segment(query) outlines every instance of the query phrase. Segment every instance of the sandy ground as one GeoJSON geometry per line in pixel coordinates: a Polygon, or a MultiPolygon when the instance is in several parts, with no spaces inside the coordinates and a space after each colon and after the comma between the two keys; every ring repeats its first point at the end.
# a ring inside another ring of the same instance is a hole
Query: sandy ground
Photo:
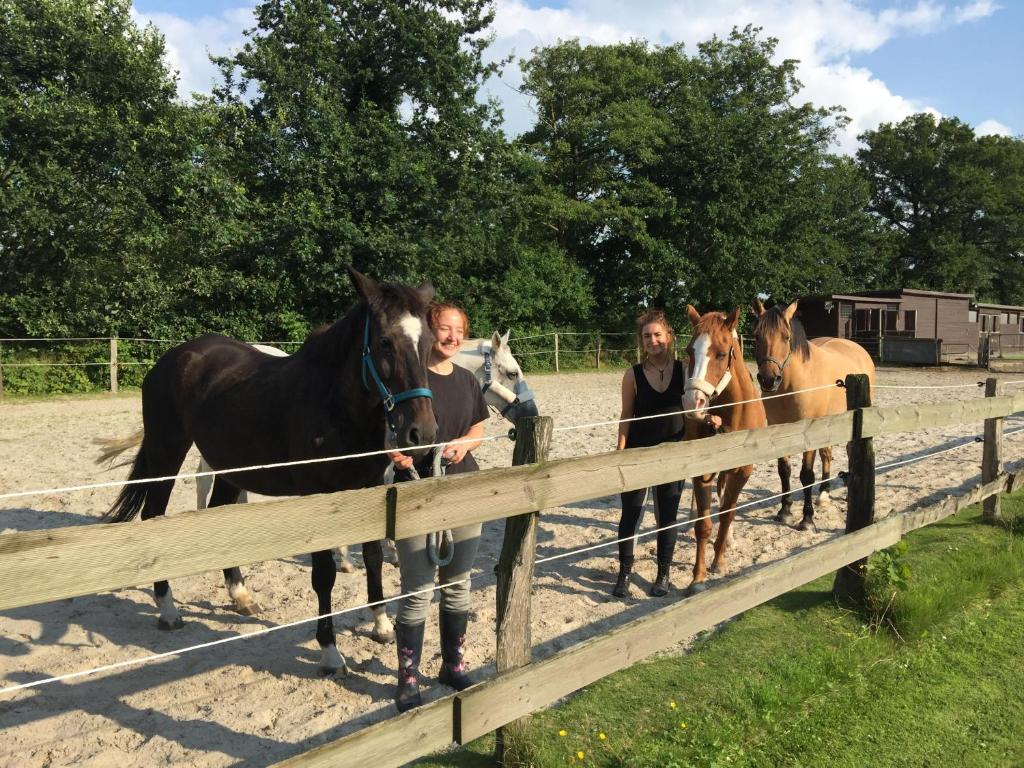
{"type": "MultiPolygon", "coordinates": [[[[311,624],[150,664],[0,696],[0,766],[113,766],[265,764],[280,760],[393,715],[395,649],[371,641],[369,610],[339,617],[339,647],[354,670],[349,678],[322,677],[311,624]]],[[[248,619],[232,612],[218,572],[177,580],[172,584],[187,625],[180,632],[158,632],[150,585],[0,613],[0,680],[7,685],[89,668],[246,632],[311,616],[316,611],[306,556],[248,566],[245,576],[266,612],[248,619]]],[[[109,480],[112,476],[94,465],[93,437],[131,433],[141,423],[138,395],[8,403],[0,406],[0,491],[26,490],[109,480]]],[[[537,658],[546,656],[681,598],[694,557],[692,534],[685,530],[676,553],[675,589],[667,599],[646,597],[654,573],[653,538],[641,539],[632,597],[618,601],[609,595],[616,567],[613,547],[539,566],[535,585],[533,634],[537,658]]],[[[875,444],[878,465],[962,444],[954,451],[878,474],[877,507],[880,515],[929,503],[978,481],[982,446],[970,439],[981,432],[981,423],[881,438],[875,444]]],[[[845,521],[845,490],[833,491],[834,504],[818,509],[818,533],[802,533],[772,521],[777,502],[745,510],[735,529],[728,578],[757,563],[774,560],[840,533],[845,521]]],[[[620,372],[533,377],[542,412],[555,417],[556,427],[617,418],[620,372]]],[[[38,496],[23,503],[0,502],[0,533],[94,523],[114,498],[114,489],[38,496]]],[[[615,538],[619,499],[605,498],[545,511],[539,534],[539,558],[615,538]]],[[[468,661],[479,676],[494,674],[494,564],[501,545],[502,523],[487,524],[477,566],[468,661]]],[[[555,433],[553,459],[606,451],[615,446],[613,425],[555,433]]],[[[981,377],[976,370],[880,370],[879,384],[971,384],[981,377]]],[[[876,390],[877,405],[977,398],[978,388],[938,390],[876,390]]],[[[367,600],[362,570],[352,575],[339,574],[334,606],[359,605],[367,600]]],[[[778,492],[774,463],[758,465],[740,503],[778,492]]],[[[476,452],[483,467],[508,466],[513,445],[504,439],[486,443],[476,452]]],[[[427,626],[423,671],[433,677],[440,666],[435,611],[427,626]]],[[[195,482],[182,480],[175,489],[169,512],[195,508],[195,482]]],[[[1018,466],[1024,453],[1024,434],[1006,438],[1003,456],[1018,466]]],[[[385,565],[385,594],[398,592],[398,570],[385,565]]],[[[424,696],[429,700],[449,692],[429,681],[424,696]]],[[[508,426],[493,418],[488,434],[503,434],[508,426]]],[[[845,450],[838,448],[834,472],[846,468],[845,450]]],[[[1007,430],[1024,425],[1020,414],[1007,420],[1007,430]]],[[[653,528],[653,512],[648,508],[641,527],[653,528]]],[[[190,456],[185,468],[192,472],[197,461],[190,456]]],[[[689,483],[682,504],[690,508],[689,483]]]]}

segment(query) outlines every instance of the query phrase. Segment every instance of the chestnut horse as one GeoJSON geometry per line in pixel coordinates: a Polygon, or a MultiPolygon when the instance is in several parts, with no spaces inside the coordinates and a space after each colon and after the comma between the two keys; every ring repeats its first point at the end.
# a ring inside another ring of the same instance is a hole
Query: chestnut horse
{"type": "MultiPolygon", "coordinates": [[[[434,441],[436,429],[425,367],[433,340],[426,314],[434,290],[428,283],[416,288],[375,281],[350,267],[348,272],[360,300],[342,319],[312,334],[295,354],[281,358],[266,354],[244,343],[214,333],[183,343],[162,355],[144,379],[142,388],[143,438],[129,477],[134,480],[176,475],[193,442],[212,467],[221,470],[392,449],[419,454],[434,441]]],[[[384,453],[354,459],[236,472],[216,477],[209,507],[235,503],[242,490],[274,497],[334,492],[380,484],[391,459],[384,453]]],[[[348,670],[336,646],[330,599],[337,572],[330,549],[312,553],[312,584],[318,599],[317,639],[321,648],[321,666],[329,672],[348,670]]],[[[150,481],[125,486],[107,515],[116,522],[129,522],[141,512],[143,520],[163,515],[175,481],[150,481]]],[[[177,629],[183,625],[166,580],[154,584],[160,629],[177,629]]],[[[239,568],[224,570],[232,597],[245,593],[239,568]]],[[[380,542],[364,543],[364,557],[380,558],[380,542]]]]}
{"type": "MultiPolygon", "coordinates": [[[[684,440],[706,437],[716,433],[761,428],[767,425],[765,410],[743,359],[742,343],[737,332],[740,307],[730,313],[712,312],[700,315],[693,306],[688,306],[688,313],[693,329],[691,340],[687,346],[687,377],[683,402],[684,409],[696,411],[687,415],[684,440]]],[[[718,472],[717,482],[720,514],[711,572],[724,573],[729,532],[735,515],[735,504],[753,469],[753,464],[718,472]]],[[[696,553],[692,582],[686,590],[687,596],[706,589],[706,546],[712,530],[710,514],[715,474],[692,478],[695,504],[697,508],[695,525],[696,553]]]]}
{"type": "MultiPolygon", "coordinates": [[[[801,391],[834,383],[850,374],[867,374],[872,387],[875,379],[875,366],[868,353],[857,343],[843,338],[825,337],[808,340],[804,327],[796,315],[798,301],[786,306],[778,305],[766,310],[759,300],[754,300],[752,309],[757,321],[753,331],[759,383],[764,394],[796,393],[786,397],[774,397],[763,401],[769,424],[787,423],[839,413],[846,410],[845,390],[838,387],[801,391]]],[[[815,451],[805,451],[799,476],[804,489],[803,517],[797,526],[799,530],[815,529],[812,493],[815,479],[814,462],[815,451]]],[[[790,471],[789,456],[778,459],[778,470],[784,494],[776,520],[787,523],[791,514],[790,471]]],[[[820,498],[827,501],[830,483],[832,447],[819,449],[822,467],[822,477],[819,487],[820,498]]]]}

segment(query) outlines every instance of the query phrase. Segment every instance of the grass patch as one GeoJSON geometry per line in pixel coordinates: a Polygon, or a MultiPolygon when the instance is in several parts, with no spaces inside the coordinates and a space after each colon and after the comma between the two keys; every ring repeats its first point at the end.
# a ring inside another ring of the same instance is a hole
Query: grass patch
{"type": "MultiPolygon", "coordinates": [[[[1024,643],[1024,543],[1018,536],[1024,519],[1024,493],[1002,498],[1004,525],[982,525],[978,506],[909,535],[905,559],[912,573],[907,590],[898,592],[889,609],[894,631],[873,631],[867,615],[838,609],[830,597],[832,577],[825,577],[744,614],[684,656],[662,658],[626,669],[589,687],[563,705],[534,716],[529,766],[595,765],[600,766],[924,766],[954,764],[961,767],[1024,765],[1024,742],[1019,731],[1024,705],[1024,668],[1019,655],[1024,643]]],[[[420,761],[425,766],[492,766],[493,738],[487,737],[461,751],[420,761]]]]}

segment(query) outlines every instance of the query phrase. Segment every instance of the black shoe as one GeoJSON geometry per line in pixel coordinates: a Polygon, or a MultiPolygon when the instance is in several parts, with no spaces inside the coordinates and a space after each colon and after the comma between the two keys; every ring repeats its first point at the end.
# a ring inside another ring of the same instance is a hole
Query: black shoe
{"type": "Polygon", "coordinates": [[[408,625],[396,622],[395,629],[398,658],[398,682],[395,697],[396,708],[401,712],[420,706],[422,702],[418,684],[418,672],[422,650],[424,624],[408,625]]]}
{"type": "Polygon", "coordinates": [[[628,597],[633,564],[633,557],[626,559],[620,559],[620,566],[616,584],[611,593],[616,597],[621,598],[628,597]]]}
{"type": "Polygon", "coordinates": [[[671,586],[669,579],[670,567],[671,563],[659,563],[656,578],[649,591],[649,596],[661,597],[665,596],[669,593],[671,586]]]}
{"type": "Polygon", "coordinates": [[[465,640],[468,621],[468,613],[454,613],[441,610],[439,616],[441,642],[442,664],[438,678],[439,682],[460,692],[473,684],[467,672],[468,668],[464,660],[465,640]]]}

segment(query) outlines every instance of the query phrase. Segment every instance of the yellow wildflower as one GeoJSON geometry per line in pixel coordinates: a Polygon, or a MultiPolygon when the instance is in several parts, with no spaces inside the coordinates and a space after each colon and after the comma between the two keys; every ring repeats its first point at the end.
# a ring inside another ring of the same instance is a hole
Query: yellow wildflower
{"type": "Polygon", "coordinates": [[[605,733],[601,732],[599,732],[598,736],[599,740],[603,741],[607,738],[605,733]]]}
{"type": "Polygon", "coordinates": [[[680,728],[682,729],[686,729],[687,727],[686,723],[684,722],[680,722],[680,728]]]}
{"type": "Polygon", "coordinates": [[[675,710],[677,707],[677,703],[673,700],[671,700],[669,705],[671,709],[675,710]]]}
{"type": "Polygon", "coordinates": [[[567,735],[567,731],[564,729],[562,729],[558,731],[558,735],[561,737],[565,737],[567,735]]]}
{"type": "Polygon", "coordinates": [[[579,750],[576,754],[577,757],[581,762],[584,758],[584,752],[580,751],[579,750]]]}

